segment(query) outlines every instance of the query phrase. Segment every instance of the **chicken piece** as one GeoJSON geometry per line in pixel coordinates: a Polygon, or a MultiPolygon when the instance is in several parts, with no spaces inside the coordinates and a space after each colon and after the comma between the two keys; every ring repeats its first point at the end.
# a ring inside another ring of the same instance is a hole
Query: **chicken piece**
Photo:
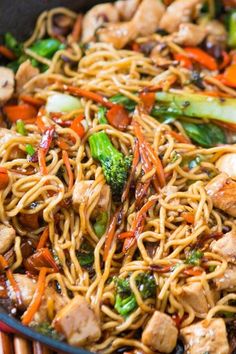
{"type": "Polygon", "coordinates": [[[236,217],[236,182],[231,179],[226,173],[221,173],[210,181],[206,186],[205,188],[207,192],[207,193],[211,198],[215,207],[220,209],[232,216],[236,217]]]}
{"type": "MultiPolygon", "coordinates": [[[[14,278],[20,290],[22,297],[23,304],[23,308],[26,309],[29,305],[32,299],[36,289],[37,284],[36,280],[33,279],[24,274],[14,274],[14,278]]],[[[15,302],[16,300],[16,295],[11,285],[7,281],[8,294],[9,298],[13,301],[15,302]]]]}
{"type": "Polygon", "coordinates": [[[224,274],[221,275],[216,278],[213,279],[214,283],[216,286],[217,290],[224,290],[229,289],[236,288],[236,266],[232,265],[231,265],[225,270],[224,274]]]}
{"type": "Polygon", "coordinates": [[[206,31],[207,33],[207,37],[206,44],[208,48],[208,49],[212,48],[216,46],[220,46],[223,50],[226,46],[227,42],[227,32],[225,26],[220,22],[216,20],[212,20],[208,22],[207,22],[205,26],[206,31]]]}
{"type": "Polygon", "coordinates": [[[11,246],[13,243],[15,239],[16,235],[15,231],[13,227],[4,225],[5,224],[0,224],[0,254],[4,254],[11,246]]]}
{"type": "Polygon", "coordinates": [[[114,5],[119,13],[120,19],[123,21],[129,21],[134,15],[139,5],[141,0],[119,0],[114,3],[114,5]]]}
{"type": "Polygon", "coordinates": [[[171,353],[175,347],[177,341],[178,331],[171,317],[159,311],[155,311],[145,328],[142,335],[142,341],[146,346],[151,348],[152,350],[157,351],[163,353],[171,353]]]}
{"type": "Polygon", "coordinates": [[[198,46],[204,39],[206,35],[206,30],[202,27],[194,24],[188,23],[184,23],[180,25],[179,30],[179,31],[173,34],[173,41],[178,44],[184,46],[198,46]]]}
{"type": "Polygon", "coordinates": [[[182,291],[180,295],[181,300],[188,305],[193,308],[194,311],[200,314],[203,314],[208,312],[208,305],[206,297],[204,293],[204,290],[200,282],[194,282],[187,285],[186,285],[182,287],[182,291]]]}
{"type": "Polygon", "coordinates": [[[88,42],[92,40],[95,34],[97,29],[103,25],[104,23],[109,22],[115,23],[119,21],[119,14],[118,10],[113,4],[109,3],[105,4],[101,4],[94,6],[91,10],[86,13],[83,19],[82,28],[82,42],[88,42]]]}
{"type": "Polygon", "coordinates": [[[175,0],[167,9],[166,11],[161,19],[159,27],[164,30],[165,30],[169,33],[174,33],[172,32],[178,31],[180,24],[190,22],[196,15],[198,11],[198,9],[201,5],[203,1],[201,0],[175,0]]]}
{"type": "MultiPolygon", "coordinates": [[[[78,213],[79,211],[80,204],[85,203],[89,197],[93,192],[94,191],[90,188],[94,182],[93,180],[89,180],[85,181],[76,181],[73,193],[72,200],[74,208],[78,213]]],[[[111,198],[111,191],[110,187],[106,184],[102,186],[99,199],[97,204],[96,211],[97,212],[104,212],[109,210],[111,198]]]]}
{"type": "Polygon", "coordinates": [[[236,153],[228,153],[223,155],[217,160],[216,164],[216,168],[218,168],[220,172],[222,172],[226,173],[229,177],[236,178],[236,153]]]}
{"type": "Polygon", "coordinates": [[[98,320],[89,305],[83,297],[78,294],[74,299],[69,302],[66,306],[57,313],[53,321],[53,325],[57,331],[64,334],[69,344],[77,346],[82,346],[91,342],[95,342],[99,339],[101,335],[101,331],[100,326],[98,320]]]}
{"type": "Polygon", "coordinates": [[[98,38],[99,36],[99,41],[107,43],[112,43],[115,48],[120,49],[124,47],[127,43],[133,40],[134,40],[137,35],[137,31],[136,28],[132,22],[131,21],[129,22],[117,23],[108,25],[104,28],[99,29],[97,32],[98,38]]]}
{"type": "Polygon", "coordinates": [[[13,94],[14,90],[14,74],[12,70],[8,68],[0,66],[0,106],[1,106],[10,99],[13,94]]]}
{"type": "Polygon", "coordinates": [[[112,43],[116,49],[120,49],[124,47],[127,43],[135,39],[139,35],[145,36],[150,34],[154,32],[158,27],[160,19],[164,12],[164,5],[158,0],[143,0],[135,14],[132,20],[128,22],[122,22],[113,24],[109,24],[104,28],[99,29],[97,32],[100,41],[105,42],[112,43]]]}
{"type": "Polygon", "coordinates": [[[216,253],[224,257],[227,261],[234,262],[236,261],[236,233],[235,231],[231,231],[227,233],[224,236],[218,240],[214,240],[210,245],[211,250],[216,253]]]}
{"type": "Polygon", "coordinates": [[[16,81],[16,90],[19,94],[24,88],[24,85],[30,80],[34,77],[38,75],[40,73],[38,68],[33,67],[29,59],[28,59],[20,65],[16,73],[16,77],[15,75],[16,81]]]}
{"type": "Polygon", "coordinates": [[[155,32],[158,28],[161,18],[165,12],[165,8],[163,4],[160,0],[143,0],[131,22],[136,28],[137,33],[136,36],[140,35],[142,36],[146,36],[151,34],[155,32]]]}
{"type": "Polygon", "coordinates": [[[229,346],[228,342],[227,337],[226,327],[223,319],[211,319],[208,325],[206,321],[197,322],[197,323],[186,327],[181,329],[180,333],[183,339],[185,347],[186,353],[193,354],[207,354],[205,353],[214,354],[229,354],[229,346]]]}
{"type": "MultiPolygon", "coordinates": [[[[18,134],[14,131],[4,128],[0,128],[0,145],[4,144],[8,142],[12,139],[19,137],[20,135],[18,134]]],[[[23,158],[25,157],[25,153],[19,147],[17,143],[17,145],[13,143],[11,145],[11,149],[10,153],[8,157],[9,160],[13,160],[19,158],[23,158]]]]}

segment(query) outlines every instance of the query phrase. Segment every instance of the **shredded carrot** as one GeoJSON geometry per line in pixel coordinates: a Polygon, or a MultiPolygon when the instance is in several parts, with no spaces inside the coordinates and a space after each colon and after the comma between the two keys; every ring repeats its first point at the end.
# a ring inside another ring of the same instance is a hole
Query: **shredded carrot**
{"type": "Polygon", "coordinates": [[[190,212],[183,212],[181,215],[186,222],[190,224],[194,224],[195,218],[194,219],[194,214],[190,212]]]}
{"type": "Polygon", "coordinates": [[[168,131],[168,135],[169,134],[176,140],[180,143],[190,144],[191,143],[189,139],[181,134],[176,132],[172,130],[173,131],[168,131]]]}
{"type": "Polygon", "coordinates": [[[192,62],[191,61],[189,57],[188,59],[188,57],[184,55],[179,53],[175,53],[174,55],[174,59],[179,62],[181,66],[190,70],[193,68],[192,62]]]}
{"type": "Polygon", "coordinates": [[[40,109],[36,119],[36,123],[40,131],[43,133],[47,128],[44,123],[42,117],[42,115],[44,110],[42,110],[40,109]]]}
{"type": "Polygon", "coordinates": [[[21,306],[22,304],[22,297],[19,286],[18,285],[16,281],[10,268],[9,267],[8,263],[5,258],[1,255],[0,256],[0,264],[2,269],[6,271],[6,275],[10,284],[11,284],[12,288],[16,295],[16,299],[18,306],[21,306]]]}
{"type": "Polygon", "coordinates": [[[43,232],[40,238],[37,246],[37,250],[41,249],[41,248],[45,247],[45,245],[49,237],[49,227],[46,227],[43,232]]]}
{"type": "Polygon", "coordinates": [[[105,98],[101,95],[87,90],[72,86],[65,85],[60,88],[64,91],[66,91],[76,96],[83,97],[84,97],[91,100],[101,104],[106,107],[109,108],[111,108],[115,105],[111,102],[110,102],[105,98]]]}
{"type": "Polygon", "coordinates": [[[208,69],[214,71],[212,70],[217,70],[218,67],[217,64],[216,60],[211,56],[201,49],[196,47],[186,47],[184,49],[186,53],[187,57],[197,62],[208,69]]]}
{"type": "Polygon", "coordinates": [[[104,250],[103,259],[105,262],[107,258],[113,241],[115,235],[115,231],[118,218],[119,214],[120,214],[121,208],[118,208],[114,214],[111,220],[107,233],[106,233],[104,250]]]}
{"type": "Polygon", "coordinates": [[[64,139],[58,138],[56,142],[57,144],[60,148],[60,149],[64,150],[68,150],[69,149],[69,145],[63,140],[64,139]]]}
{"type": "Polygon", "coordinates": [[[193,276],[197,276],[202,274],[203,272],[204,271],[198,268],[192,267],[191,268],[187,268],[183,270],[183,273],[186,275],[193,276]]]}
{"type": "Polygon", "coordinates": [[[135,171],[139,161],[140,156],[139,153],[139,146],[138,141],[136,138],[135,142],[133,158],[132,162],[131,171],[127,182],[125,185],[123,193],[121,199],[122,203],[125,201],[128,196],[128,195],[130,188],[131,183],[134,177],[135,171]]]}
{"type": "Polygon", "coordinates": [[[24,313],[22,317],[22,322],[24,325],[28,325],[32,320],[35,314],[38,310],[40,306],[45,289],[46,275],[48,271],[48,269],[44,267],[42,268],[41,268],[39,273],[38,280],[35,292],[32,300],[26,311],[24,313]]]}
{"type": "Polygon", "coordinates": [[[82,122],[82,121],[85,117],[84,118],[84,114],[81,114],[79,115],[75,118],[71,124],[70,128],[76,132],[80,138],[83,138],[84,134],[85,136],[85,131],[84,127],[81,122],[82,122]]]}
{"type": "Polygon", "coordinates": [[[140,94],[140,98],[145,110],[149,113],[150,113],[154,105],[155,101],[155,93],[153,92],[143,92],[140,94]]]}
{"type": "Polygon", "coordinates": [[[229,54],[225,51],[223,51],[222,54],[222,58],[223,58],[222,62],[219,66],[220,71],[221,70],[228,66],[230,62],[230,58],[229,54]]]}
{"type": "Polygon", "coordinates": [[[131,238],[132,237],[133,239],[134,235],[134,232],[132,231],[126,231],[128,232],[124,232],[118,235],[117,238],[120,239],[131,238]]]}
{"type": "Polygon", "coordinates": [[[81,34],[82,26],[82,21],[83,17],[82,14],[78,14],[78,15],[74,24],[74,26],[71,34],[73,41],[74,42],[78,42],[80,38],[81,34]]]}
{"type": "Polygon", "coordinates": [[[0,54],[1,54],[5,57],[10,60],[15,60],[16,58],[15,54],[9,49],[6,46],[0,45],[0,54]]]}
{"type": "Polygon", "coordinates": [[[202,90],[201,95],[204,95],[214,97],[226,97],[231,98],[232,96],[228,94],[221,92],[217,91],[219,92],[211,91],[203,91],[202,90]]]}
{"type": "Polygon", "coordinates": [[[22,95],[21,94],[20,99],[26,103],[27,103],[33,106],[40,107],[45,104],[45,100],[38,98],[28,95],[22,95]]]}
{"type": "Polygon", "coordinates": [[[8,170],[6,168],[2,167],[0,167],[0,190],[2,190],[6,188],[9,182],[8,170]]]}
{"type": "Polygon", "coordinates": [[[62,156],[64,164],[65,164],[68,176],[69,181],[68,186],[68,190],[71,190],[73,188],[74,178],[70,163],[67,151],[63,150],[62,152],[62,156]]]}
{"type": "Polygon", "coordinates": [[[32,120],[35,121],[37,115],[37,111],[34,106],[27,104],[23,104],[19,105],[6,105],[3,109],[4,112],[9,120],[14,123],[18,120],[21,119],[25,122],[27,123],[28,122],[32,123],[32,120]]]}
{"type": "Polygon", "coordinates": [[[45,152],[42,147],[41,149],[39,146],[38,153],[38,159],[40,170],[41,175],[47,175],[48,173],[47,167],[46,164],[46,159],[45,152]]]}
{"type": "Polygon", "coordinates": [[[233,76],[229,77],[231,76],[225,76],[224,74],[220,74],[214,77],[214,78],[218,80],[223,84],[226,86],[234,88],[236,88],[236,81],[234,77],[233,76]]]}

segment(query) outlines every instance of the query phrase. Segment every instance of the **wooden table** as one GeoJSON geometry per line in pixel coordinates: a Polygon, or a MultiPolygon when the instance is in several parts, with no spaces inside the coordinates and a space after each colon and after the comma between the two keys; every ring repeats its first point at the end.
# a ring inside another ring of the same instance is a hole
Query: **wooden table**
{"type": "Polygon", "coordinates": [[[25,339],[16,335],[11,335],[0,332],[0,354],[56,354],[58,353],[52,351],[38,342],[32,342],[25,339]]]}

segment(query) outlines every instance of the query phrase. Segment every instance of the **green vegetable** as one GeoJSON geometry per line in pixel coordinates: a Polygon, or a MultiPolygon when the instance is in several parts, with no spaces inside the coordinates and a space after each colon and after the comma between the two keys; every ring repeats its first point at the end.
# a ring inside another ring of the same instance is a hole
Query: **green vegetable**
{"type": "Polygon", "coordinates": [[[229,28],[228,41],[228,45],[233,48],[236,48],[236,11],[232,11],[229,15],[228,22],[229,20],[229,28]]]}
{"type": "Polygon", "coordinates": [[[66,94],[60,93],[56,93],[56,94],[49,96],[47,102],[46,106],[46,110],[48,113],[51,112],[69,112],[80,109],[81,107],[81,101],[77,98],[66,94]]]}
{"type": "MultiPolygon", "coordinates": [[[[117,278],[115,279],[116,285],[116,291],[115,306],[114,306],[118,313],[125,317],[134,311],[137,307],[137,302],[135,296],[130,287],[129,277],[125,279],[117,278]]],[[[135,278],[137,288],[139,289],[141,295],[144,300],[148,298],[154,297],[156,293],[156,285],[154,276],[148,273],[141,273],[135,278]]]]}
{"type": "Polygon", "coordinates": [[[51,38],[47,38],[49,39],[45,39],[39,40],[32,45],[29,49],[34,52],[38,55],[50,59],[54,54],[57,51],[65,48],[65,45],[60,42],[59,40],[51,38]]]}
{"type": "Polygon", "coordinates": [[[18,42],[14,36],[11,33],[7,32],[4,37],[4,42],[7,48],[11,50],[17,57],[21,56],[23,52],[23,44],[18,42]]]}
{"type": "Polygon", "coordinates": [[[189,161],[188,164],[189,169],[192,169],[200,165],[200,164],[202,160],[202,156],[198,155],[197,155],[195,159],[189,161]]]}
{"type": "Polygon", "coordinates": [[[101,106],[101,108],[100,106],[97,114],[98,120],[100,124],[106,124],[108,123],[106,118],[106,114],[107,110],[105,107],[101,106]]]}
{"type": "Polygon", "coordinates": [[[224,121],[230,123],[236,123],[236,98],[228,98],[208,97],[208,96],[195,93],[194,94],[190,93],[182,92],[184,93],[177,92],[173,93],[163,92],[156,92],[156,100],[167,108],[169,113],[173,113],[180,116],[184,116],[213,119],[224,121]]]}
{"type": "Polygon", "coordinates": [[[217,266],[216,265],[213,265],[209,266],[209,272],[211,272],[215,271],[215,270],[217,266]]]}
{"type": "Polygon", "coordinates": [[[195,250],[191,251],[188,257],[185,262],[186,264],[190,264],[195,266],[199,266],[200,264],[201,258],[205,255],[199,250],[195,250]]]}
{"type": "Polygon", "coordinates": [[[48,322],[43,322],[34,326],[32,326],[33,329],[38,332],[44,335],[52,338],[56,340],[63,340],[63,336],[56,331],[48,322]]]}
{"type": "Polygon", "coordinates": [[[210,147],[214,146],[218,144],[222,144],[226,143],[226,136],[223,130],[219,127],[213,124],[196,124],[184,122],[182,124],[188,136],[196,143],[204,147],[210,147]]]}
{"type": "Polygon", "coordinates": [[[85,268],[90,267],[93,265],[94,261],[94,251],[93,247],[88,243],[89,242],[83,241],[79,250],[77,253],[77,257],[81,266],[85,268]]]}
{"type": "Polygon", "coordinates": [[[16,73],[20,65],[24,62],[29,58],[27,55],[23,54],[16,60],[11,62],[6,66],[8,67],[14,71],[16,73]]]}
{"type": "Polygon", "coordinates": [[[27,134],[27,133],[24,122],[20,119],[18,121],[17,119],[16,126],[16,131],[20,134],[24,136],[28,135],[27,134]]]}
{"type": "Polygon", "coordinates": [[[136,102],[127,97],[122,94],[118,93],[110,98],[110,101],[114,103],[122,105],[129,111],[132,111],[136,108],[134,107],[138,104],[136,102]]]}
{"type": "Polygon", "coordinates": [[[125,184],[128,178],[130,168],[132,159],[131,156],[125,156],[114,147],[108,136],[105,132],[99,132],[95,133],[89,137],[89,141],[91,152],[93,158],[99,160],[102,165],[104,175],[108,184],[111,186],[112,193],[115,200],[120,200],[121,195],[125,184]]]}
{"type": "Polygon", "coordinates": [[[107,212],[103,212],[99,214],[96,220],[96,221],[93,226],[95,232],[98,237],[102,237],[103,236],[105,232],[107,227],[108,218],[108,214],[107,212]]]}

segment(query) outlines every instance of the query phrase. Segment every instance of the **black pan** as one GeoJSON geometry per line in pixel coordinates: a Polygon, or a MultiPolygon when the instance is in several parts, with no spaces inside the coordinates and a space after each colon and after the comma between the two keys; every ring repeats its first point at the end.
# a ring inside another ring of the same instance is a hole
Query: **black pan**
{"type": "MultiPolygon", "coordinates": [[[[106,2],[106,0],[101,1],[97,0],[0,0],[0,41],[1,41],[3,34],[8,31],[13,33],[18,40],[23,40],[30,36],[37,18],[42,11],[56,7],[63,6],[79,12],[84,12],[99,2],[106,2]]],[[[8,315],[8,314],[1,305],[0,308],[0,330],[10,333],[16,333],[26,337],[31,340],[40,342],[54,350],[61,353],[78,354],[88,354],[89,352],[79,348],[73,347],[62,342],[55,340],[36,332],[28,327],[23,326],[21,322],[8,315]]]]}

